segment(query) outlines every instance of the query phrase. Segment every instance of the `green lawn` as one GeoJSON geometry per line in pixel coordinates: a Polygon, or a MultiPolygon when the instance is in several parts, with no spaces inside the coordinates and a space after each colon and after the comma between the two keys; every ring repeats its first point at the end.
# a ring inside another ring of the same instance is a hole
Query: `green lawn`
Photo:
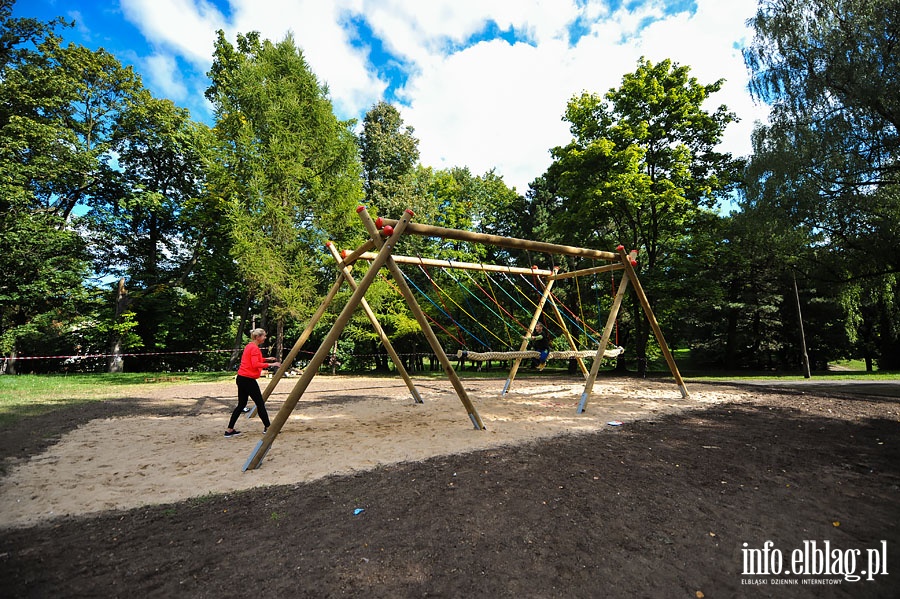
{"type": "MultiPolygon", "coordinates": [[[[0,376],[0,426],[9,425],[23,417],[43,414],[60,407],[147,392],[149,388],[204,382],[225,382],[233,379],[235,373],[227,372],[206,373],[163,373],[76,374],[60,375],[12,375],[0,376]]],[[[681,370],[682,377],[694,382],[736,380],[804,380],[799,371],[795,373],[710,373],[681,370]]],[[[900,380],[900,372],[865,372],[863,363],[848,362],[841,365],[845,369],[826,372],[813,372],[813,379],[837,380],[841,379],[900,380]]],[[[490,371],[465,370],[459,373],[463,378],[505,378],[509,371],[494,365],[490,371]]],[[[526,367],[520,369],[517,377],[529,378],[563,374],[567,371],[563,362],[558,366],[551,363],[544,372],[538,373],[526,367]]],[[[655,378],[671,376],[664,362],[655,365],[649,375],[655,378]]],[[[439,370],[432,372],[415,372],[414,377],[442,379],[447,375],[439,370]]],[[[364,373],[368,376],[395,377],[396,373],[364,373]]]]}
{"type": "Polygon", "coordinates": [[[93,374],[43,375],[12,375],[0,376],[0,425],[6,425],[26,416],[39,415],[60,407],[127,395],[132,392],[146,392],[148,388],[200,382],[216,382],[231,380],[235,374],[226,372],[211,373],[168,373],[162,374],[144,373],[93,374]]]}

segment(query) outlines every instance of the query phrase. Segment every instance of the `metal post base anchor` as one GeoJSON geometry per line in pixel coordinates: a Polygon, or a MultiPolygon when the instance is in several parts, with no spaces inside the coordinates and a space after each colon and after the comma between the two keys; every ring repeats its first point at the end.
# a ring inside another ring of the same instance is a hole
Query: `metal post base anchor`
{"type": "Polygon", "coordinates": [[[583,393],[581,397],[577,411],[577,413],[584,413],[586,404],[588,397],[588,393],[583,393]]]}
{"type": "MultiPolygon", "coordinates": [[[[243,466],[242,471],[246,471],[253,460],[259,452],[263,444],[263,440],[260,440],[255,447],[251,453],[249,457],[243,466]]],[[[259,461],[257,464],[256,468],[258,468],[268,451],[271,447],[271,444],[260,457],[259,461]]]]}

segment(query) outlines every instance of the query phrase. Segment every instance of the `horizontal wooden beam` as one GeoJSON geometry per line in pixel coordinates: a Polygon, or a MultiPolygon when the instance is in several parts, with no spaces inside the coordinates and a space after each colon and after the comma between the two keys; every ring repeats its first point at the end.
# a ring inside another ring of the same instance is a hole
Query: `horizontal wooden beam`
{"type": "MultiPolygon", "coordinates": [[[[618,253],[520,239],[440,227],[415,223],[410,223],[404,233],[428,237],[434,237],[464,241],[513,249],[518,249],[558,255],[564,255],[613,261],[619,261],[618,253]]],[[[393,219],[382,219],[383,225],[390,225],[395,227],[398,221],[393,219]]]]}
{"type": "Polygon", "coordinates": [[[611,264],[598,267],[594,267],[580,270],[556,274],[549,277],[551,279],[557,280],[599,273],[609,271],[622,270],[626,267],[620,263],[618,264],[611,264]]]}
{"type": "MultiPolygon", "coordinates": [[[[553,276],[553,271],[544,269],[515,267],[490,264],[471,263],[448,260],[443,260],[393,255],[393,260],[398,263],[435,267],[496,272],[502,272],[512,274],[536,275],[541,276],[553,276]]],[[[374,260],[378,255],[373,252],[366,252],[356,256],[357,259],[374,260]]],[[[351,253],[344,261],[348,263],[351,253]]]]}

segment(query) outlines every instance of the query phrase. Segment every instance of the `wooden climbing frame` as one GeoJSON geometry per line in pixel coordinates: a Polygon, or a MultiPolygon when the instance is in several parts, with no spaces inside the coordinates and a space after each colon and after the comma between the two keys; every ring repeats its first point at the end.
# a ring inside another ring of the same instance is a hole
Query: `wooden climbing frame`
{"type": "Polygon", "coordinates": [[[268,398],[345,281],[353,291],[332,327],[272,420],[267,432],[254,448],[243,469],[257,469],[279,433],[357,308],[362,307],[411,392],[415,401],[421,403],[421,397],[364,296],[382,267],[388,270],[410,309],[476,429],[483,430],[485,426],[405,279],[398,264],[410,264],[537,275],[544,289],[518,352],[503,352],[504,357],[515,360],[501,395],[509,391],[521,360],[537,354],[526,349],[545,306],[549,303],[562,323],[562,318],[550,292],[556,280],[611,270],[624,270],[598,349],[586,352],[579,351],[564,324],[563,329],[571,351],[555,353],[554,357],[576,358],[587,381],[578,408],[579,413],[584,411],[603,358],[618,355],[622,348],[606,348],[628,284],[632,285],[683,397],[687,397],[687,390],[634,270],[635,256],[627,253],[619,246],[617,253],[506,237],[412,223],[413,212],[407,209],[399,220],[379,219],[380,228],[362,205],[357,212],[369,236],[368,240],[354,251],[338,253],[330,242],[327,247],[337,263],[339,274],[329,293],[263,392],[264,400],[268,398]],[[607,265],[565,273],[552,270],[533,269],[394,256],[393,251],[401,236],[407,234],[456,240],[507,248],[607,261],[607,265]],[[362,278],[356,282],[349,268],[359,260],[367,261],[369,266],[362,278]],[[586,357],[594,358],[589,372],[582,361],[586,357]]]}

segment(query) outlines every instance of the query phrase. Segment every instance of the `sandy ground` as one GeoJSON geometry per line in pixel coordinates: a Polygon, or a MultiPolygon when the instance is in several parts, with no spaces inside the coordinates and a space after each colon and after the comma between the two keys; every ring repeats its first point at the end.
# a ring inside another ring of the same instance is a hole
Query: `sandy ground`
{"type": "MultiPolygon", "coordinates": [[[[150,416],[93,420],[68,433],[41,454],[14,463],[0,482],[0,527],[25,526],[64,515],[78,515],[180,501],[189,498],[264,486],[312,481],[330,474],[369,470],[384,465],[519,443],[566,433],[612,428],[611,421],[630,421],[715,403],[741,401],[742,394],[730,388],[695,390],[684,400],[675,382],[622,379],[598,381],[584,414],[575,413],[584,385],[576,378],[521,379],[501,398],[502,380],[465,379],[465,387],[487,430],[476,430],[449,382],[429,379],[415,381],[425,403],[416,405],[402,380],[317,377],[299,402],[258,469],[241,471],[261,437],[262,426],[258,419],[238,421],[242,435],[227,440],[222,435],[235,400],[233,384],[200,384],[153,388],[140,400],[202,408],[187,416],[150,416]]],[[[273,417],[296,382],[288,378],[280,382],[267,405],[273,417]]]]}

